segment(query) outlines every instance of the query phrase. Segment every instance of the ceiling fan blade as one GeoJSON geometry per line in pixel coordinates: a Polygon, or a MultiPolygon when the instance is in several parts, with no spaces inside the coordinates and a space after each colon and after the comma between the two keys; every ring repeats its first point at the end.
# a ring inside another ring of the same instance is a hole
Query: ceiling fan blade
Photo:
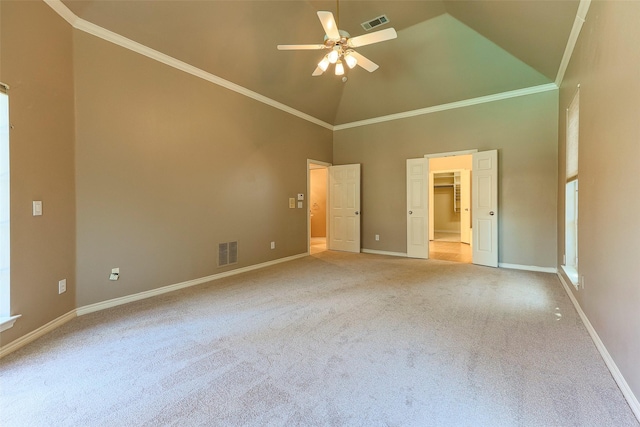
{"type": "Polygon", "coordinates": [[[394,28],[389,28],[380,31],[351,38],[347,41],[350,47],[359,47],[388,40],[397,38],[397,34],[394,28]]]}
{"type": "Polygon", "coordinates": [[[278,45],[277,48],[279,50],[320,50],[325,48],[325,45],[321,44],[306,44],[302,45],[278,45]]]}
{"type": "Polygon", "coordinates": [[[357,65],[358,65],[366,70],[370,72],[372,72],[379,68],[379,66],[362,55],[354,51],[350,53],[350,55],[357,59],[357,65]]]}
{"type": "Polygon", "coordinates": [[[312,74],[312,76],[319,76],[323,74],[325,72],[319,67],[317,67],[312,74]]]}
{"type": "Polygon", "coordinates": [[[332,13],[327,11],[318,11],[317,13],[326,34],[329,39],[335,41],[340,40],[341,37],[337,27],[334,17],[332,13]]]}

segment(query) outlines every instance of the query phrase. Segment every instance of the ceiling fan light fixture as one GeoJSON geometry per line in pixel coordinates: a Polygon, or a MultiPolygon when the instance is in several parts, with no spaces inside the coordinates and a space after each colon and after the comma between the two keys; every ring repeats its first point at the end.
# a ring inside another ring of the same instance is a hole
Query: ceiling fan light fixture
{"type": "Polygon", "coordinates": [[[322,71],[326,71],[330,63],[330,62],[327,55],[325,55],[325,56],[318,65],[318,66],[322,71]]]}
{"type": "Polygon", "coordinates": [[[345,70],[344,69],[344,65],[343,67],[342,61],[338,60],[335,65],[335,75],[341,76],[339,75],[344,75],[345,70]]]}
{"type": "Polygon", "coordinates": [[[356,58],[350,54],[353,51],[349,51],[345,54],[344,59],[347,65],[350,69],[353,69],[357,64],[357,58],[356,58]]]}
{"type": "Polygon", "coordinates": [[[338,60],[340,55],[338,49],[334,48],[327,56],[328,59],[330,63],[335,64],[338,60]]]}

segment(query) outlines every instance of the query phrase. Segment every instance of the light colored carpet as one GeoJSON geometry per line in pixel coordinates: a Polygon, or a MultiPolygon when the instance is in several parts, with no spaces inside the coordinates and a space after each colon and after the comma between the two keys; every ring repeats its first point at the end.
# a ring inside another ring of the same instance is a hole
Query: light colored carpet
{"type": "Polygon", "coordinates": [[[80,317],[0,361],[0,425],[5,426],[111,426],[202,425],[231,426],[275,425],[312,426],[639,426],[555,275],[486,268],[473,265],[326,251],[287,263],[80,317]]]}

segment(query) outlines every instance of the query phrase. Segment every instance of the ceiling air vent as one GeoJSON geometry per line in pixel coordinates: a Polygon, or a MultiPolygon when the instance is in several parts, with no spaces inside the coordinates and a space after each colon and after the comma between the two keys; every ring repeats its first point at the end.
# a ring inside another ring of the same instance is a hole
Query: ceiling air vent
{"type": "Polygon", "coordinates": [[[388,17],[386,15],[382,15],[373,19],[362,23],[361,26],[367,31],[368,31],[377,27],[388,23],[389,21],[388,17]]]}

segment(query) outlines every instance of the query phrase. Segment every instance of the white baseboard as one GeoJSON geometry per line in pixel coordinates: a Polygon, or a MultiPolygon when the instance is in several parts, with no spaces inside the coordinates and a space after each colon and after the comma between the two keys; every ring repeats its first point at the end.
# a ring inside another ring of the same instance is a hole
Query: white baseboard
{"type": "Polygon", "coordinates": [[[540,272],[543,272],[557,274],[557,268],[553,267],[546,267],[534,266],[524,265],[505,263],[499,263],[498,266],[500,268],[515,269],[520,270],[540,272]]]}
{"type": "Polygon", "coordinates": [[[559,271],[557,275],[591,337],[596,347],[600,353],[611,374],[631,408],[638,421],[640,421],[640,403],[629,386],[619,369],[587,317],[563,276],[559,271]]]}
{"type": "Polygon", "coordinates": [[[79,316],[121,305],[155,296],[219,279],[274,265],[281,263],[308,256],[308,252],[262,263],[232,270],[221,273],[187,281],[154,289],[101,302],[77,308],[77,315],[79,316]]]}
{"type": "Polygon", "coordinates": [[[77,317],[76,311],[75,309],[53,320],[31,332],[19,338],[4,346],[0,347],[0,358],[1,358],[14,351],[32,342],[53,330],[63,325],[69,321],[77,317]]]}
{"type": "Polygon", "coordinates": [[[391,252],[387,251],[383,251],[368,249],[361,249],[361,252],[364,253],[382,255],[394,256],[401,257],[407,257],[407,253],[391,252]]]}
{"type": "Polygon", "coordinates": [[[66,323],[75,317],[143,299],[184,288],[239,274],[308,256],[308,252],[237,269],[197,279],[187,281],[135,294],[81,307],[73,310],[0,348],[0,358],[32,342],[38,338],[66,323]]]}

